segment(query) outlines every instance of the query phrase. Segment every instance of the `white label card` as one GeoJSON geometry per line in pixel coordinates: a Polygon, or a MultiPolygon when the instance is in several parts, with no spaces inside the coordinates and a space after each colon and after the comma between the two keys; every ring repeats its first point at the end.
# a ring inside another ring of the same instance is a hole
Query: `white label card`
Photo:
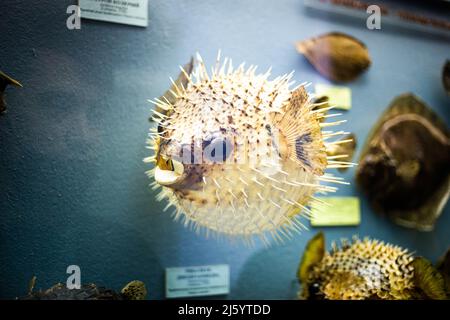
{"type": "Polygon", "coordinates": [[[208,266],[183,267],[175,268],[166,268],[166,298],[195,297],[201,296],[224,295],[229,293],[230,274],[229,269],[229,265],[212,265],[208,266]]]}
{"type": "Polygon", "coordinates": [[[81,13],[81,18],[91,19],[111,22],[132,25],[144,27],[148,27],[148,0],[79,0],[79,4],[81,13]]]}

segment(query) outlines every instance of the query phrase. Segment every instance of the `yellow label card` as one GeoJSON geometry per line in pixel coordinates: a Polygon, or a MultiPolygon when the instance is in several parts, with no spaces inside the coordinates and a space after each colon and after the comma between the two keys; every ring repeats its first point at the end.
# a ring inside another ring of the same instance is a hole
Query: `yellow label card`
{"type": "Polygon", "coordinates": [[[318,203],[314,203],[311,207],[313,215],[311,222],[311,226],[315,227],[330,226],[352,226],[359,225],[361,220],[359,198],[355,197],[320,197],[320,199],[327,204],[318,203]]]}
{"type": "Polygon", "coordinates": [[[322,95],[328,96],[329,100],[329,105],[334,106],[338,109],[342,109],[347,110],[351,109],[351,89],[347,87],[341,86],[335,86],[323,84],[315,84],[315,92],[317,97],[324,96],[322,95]]]}

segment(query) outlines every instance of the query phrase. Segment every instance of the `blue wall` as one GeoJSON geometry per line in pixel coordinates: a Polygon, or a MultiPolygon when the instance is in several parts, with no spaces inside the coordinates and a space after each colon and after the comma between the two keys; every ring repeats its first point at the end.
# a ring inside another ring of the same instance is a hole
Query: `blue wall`
{"type": "MultiPolygon", "coordinates": [[[[441,68],[450,51],[450,41],[393,30],[368,31],[363,23],[349,23],[308,14],[299,0],[272,1],[250,0],[209,1],[185,0],[150,0],[150,25],[147,29],[107,23],[83,20],[81,31],[71,31],[66,28],[66,7],[76,1],[34,1],[2,0],[0,8],[0,69],[19,79],[24,85],[23,89],[10,88],[7,93],[9,111],[0,117],[0,298],[11,298],[26,293],[28,282],[33,275],[38,276],[37,288],[45,288],[66,279],[65,268],[74,263],[81,267],[83,282],[94,282],[118,289],[131,279],[140,279],[147,283],[151,299],[164,297],[164,267],[227,263],[231,265],[231,298],[293,298],[296,292],[295,273],[305,242],[318,230],[306,231],[285,244],[267,248],[260,246],[251,248],[205,239],[185,229],[162,211],[166,203],[156,203],[145,172],[148,168],[141,160],[148,155],[145,145],[149,124],[150,106],[145,100],[161,95],[169,85],[169,76],[176,76],[179,65],[185,63],[193,52],[200,51],[207,61],[212,62],[219,48],[236,62],[257,63],[262,71],[272,65],[274,75],[295,71],[296,81],[325,82],[294,49],[293,42],[324,32],[336,30],[350,33],[366,43],[374,60],[370,71],[349,86],[353,89],[353,109],[345,115],[349,122],[343,128],[356,132],[360,148],[371,126],[393,97],[407,91],[415,92],[427,102],[449,123],[450,119],[450,103],[441,86],[441,68]]],[[[408,248],[434,261],[450,245],[450,206],[446,207],[433,233],[422,233],[402,228],[373,213],[364,200],[362,206],[362,224],[356,228],[326,228],[327,241],[356,234],[380,238],[408,248]]],[[[353,186],[340,189],[339,195],[361,195],[353,186]]],[[[351,181],[354,169],[344,175],[351,181]]]]}

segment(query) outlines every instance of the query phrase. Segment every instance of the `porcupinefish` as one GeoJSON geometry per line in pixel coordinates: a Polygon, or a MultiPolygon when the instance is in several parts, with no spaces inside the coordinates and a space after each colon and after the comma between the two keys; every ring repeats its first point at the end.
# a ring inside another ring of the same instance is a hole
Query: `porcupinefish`
{"type": "Polygon", "coordinates": [[[257,234],[265,241],[267,232],[280,241],[292,231],[304,228],[300,218],[312,214],[307,206],[310,201],[321,201],[313,197],[316,192],[336,191],[336,187],[326,183],[344,183],[341,178],[325,173],[325,169],[347,167],[354,165],[340,159],[346,155],[327,156],[327,148],[336,143],[344,143],[350,141],[325,141],[348,133],[326,131],[322,133],[321,128],[340,124],[345,121],[319,122],[323,118],[332,117],[336,114],[324,114],[332,107],[316,109],[302,84],[292,89],[292,73],[269,80],[270,70],[263,74],[256,74],[256,66],[251,66],[247,69],[242,64],[234,70],[231,59],[221,62],[220,52],[215,65],[209,74],[202,59],[198,54],[193,74],[189,74],[181,67],[188,84],[174,85],[173,95],[175,103],[164,97],[153,101],[159,111],[153,110],[157,128],[152,128],[148,143],[155,153],[144,161],[157,163],[147,174],[155,179],[154,188],[163,187],[157,199],[169,199],[168,207],[175,206],[174,216],[197,231],[206,230],[206,236],[211,233],[238,236],[248,239],[257,234]]]}
{"type": "Polygon", "coordinates": [[[112,289],[106,288],[102,286],[99,286],[93,283],[82,284],[79,289],[68,289],[65,283],[58,283],[51,287],[45,290],[34,291],[34,286],[36,282],[36,277],[34,276],[31,280],[28,294],[22,297],[18,297],[19,300],[145,300],[147,296],[147,290],[145,284],[141,281],[135,280],[128,283],[119,293],[112,289]]]}
{"type": "Polygon", "coordinates": [[[409,299],[446,299],[445,284],[444,278],[433,266],[430,262],[421,257],[415,257],[406,249],[380,241],[367,238],[361,240],[356,237],[351,241],[343,240],[340,246],[333,242],[331,253],[325,250],[325,239],[323,233],[318,233],[307,245],[299,267],[297,276],[303,288],[299,298],[345,300],[376,299],[402,300],[409,299]]]}

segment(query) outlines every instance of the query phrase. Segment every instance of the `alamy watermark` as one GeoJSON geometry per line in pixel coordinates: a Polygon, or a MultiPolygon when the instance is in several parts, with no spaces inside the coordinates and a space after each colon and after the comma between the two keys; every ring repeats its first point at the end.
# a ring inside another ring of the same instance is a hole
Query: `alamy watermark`
{"type": "MultiPolygon", "coordinates": [[[[66,25],[67,29],[72,30],[81,30],[81,10],[79,5],[69,5],[66,10],[66,12],[69,16],[66,21],[66,25]]],[[[369,15],[366,20],[366,27],[370,30],[377,30],[381,29],[381,8],[377,5],[369,5],[366,10],[369,15]]]]}
{"type": "Polygon", "coordinates": [[[377,5],[371,5],[367,7],[366,12],[366,13],[370,14],[366,21],[366,25],[369,30],[373,30],[377,29],[377,30],[381,29],[381,8],[377,5]]]}
{"type": "Polygon", "coordinates": [[[81,270],[79,266],[77,265],[69,265],[66,270],[66,273],[71,275],[67,278],[66,285],[67,289],[71,290],[74,289],[80,289],[81,287],[81,270]]]}
{"type": "Polygon", "coordinates": [[[72,30],[80,30],[81,28],[81,13],[80,6],[76,5],[71,5],[67,7],[66,13],[70,15],[67,19],[66,21],[66,25],[67,29],[72,30]]]}

